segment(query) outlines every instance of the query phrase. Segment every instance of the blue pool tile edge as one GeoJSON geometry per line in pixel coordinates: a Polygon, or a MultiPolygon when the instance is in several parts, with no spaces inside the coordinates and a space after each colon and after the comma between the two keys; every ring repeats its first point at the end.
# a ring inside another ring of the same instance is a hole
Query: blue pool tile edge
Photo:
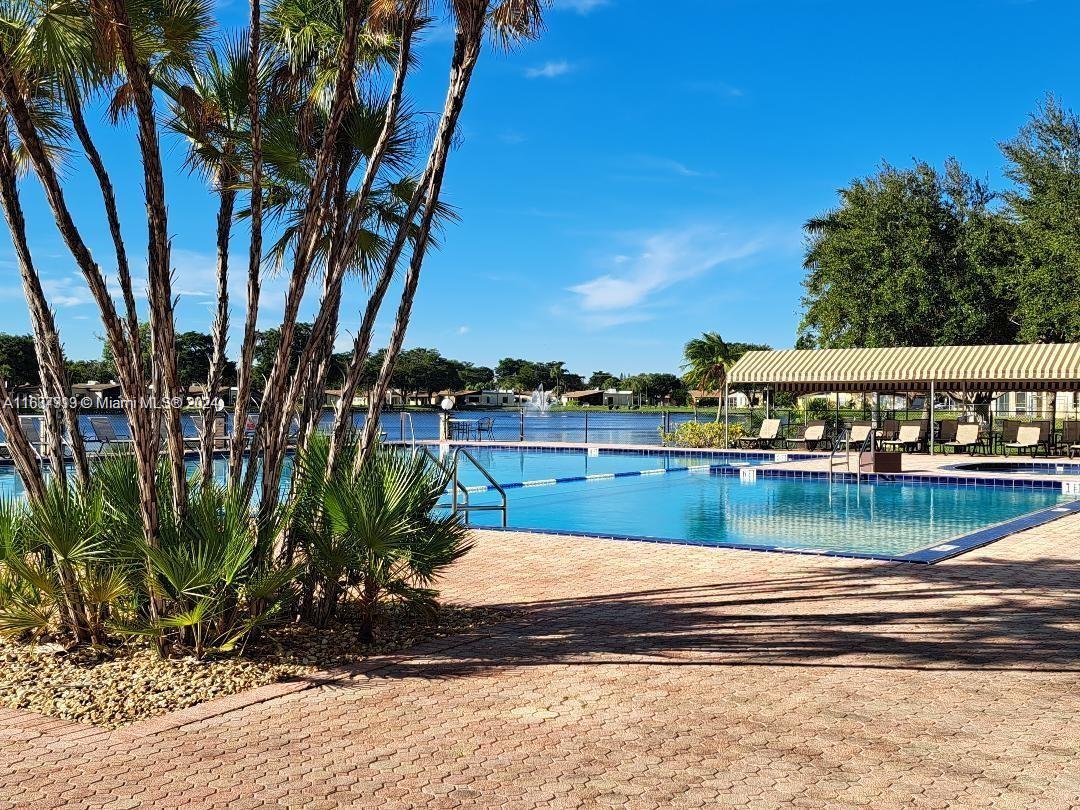
{"type": "Polygon", "coordinates": [[[955,557],[970,551],[987,545],[1021,531],[1043,525],[1067,516],[1080,513],[1080,500],[1064,502],[968,533],[895,558],[900,562],[934,563],[955,557]]]}
{"type": "Polygon", "coordinates": [[[543,535],[570,537],[583,537],[608,540],[651,543],[790,554],[870,560],[882,562],[932,564],[949,559],[994,542],[1014,533],[1042,525],[1072,514],[1080,513],[1080,500],[1061,503],[953,538],[937,542],[932,546],[902,555],[888,555],[851,551],[814,548],[802,548],[772,544],[737,543],[556,529],[542,529],[514,526],[503,527],[471,526],[477,530],[501,532],[524,532],[543,535]]]}

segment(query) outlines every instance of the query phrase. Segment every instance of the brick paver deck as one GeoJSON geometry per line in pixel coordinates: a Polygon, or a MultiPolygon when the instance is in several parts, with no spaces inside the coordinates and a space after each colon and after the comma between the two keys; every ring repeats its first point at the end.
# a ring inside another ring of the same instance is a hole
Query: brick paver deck
{"type": "Polygon", "coordinates": [[[444,586],[455,601],[524,606],[526,617],[481,635],[435,643],[322,686],[277,688],[111,733],[0,709],[0,806],[241,807],[667,806],[1080,807],[1080,517],[1069,517],[934,567],[520,534],[479,534],[477,549],[457,566],[444,586]]]}

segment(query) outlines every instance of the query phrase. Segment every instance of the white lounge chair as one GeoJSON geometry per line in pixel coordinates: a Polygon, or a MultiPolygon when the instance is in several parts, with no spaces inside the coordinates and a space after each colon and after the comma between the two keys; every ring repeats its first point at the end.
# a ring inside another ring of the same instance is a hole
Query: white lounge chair
{"type": "Polygon", "coordinates": [[[801,437],[792,438],[787,440],[790,444],[802,445],[808,450],[815,449],[816,445],[824,440],[826,427],[824,422],[820,422],[807,425],[801,437]]]}
{"type": "Polygon", "coordinates": [[[966,423],[957,425],[955,439],[942,444],[942,449],[952,448],[953,452],[958,452],[962,449],[969,451],[979,444],[980,425],[972,423],[966,423]]]}
{"type": "Polygon", "coordinates": [[[1036,456],[1041,439],[1041,428],[1036,425],[1021,425],[1017,430],[1017,434],[1016,441],[1003,444],[1004,455],[1008,457],[1010,449],[1015,450],[1019,456],[1020,450],[1030,450],[1032,458],[1036,456]]]}
{"type": "Polygon", "coordinates": [[[902,450],[911,450],[918,446],[922,439],[922,426],[919,424],[905,424],[900,426],[899,433],[896,439],[885,440],[880,443],[884,446],[891,448],[898,448],[902,450]]]}
{"type": "Polygon", "coordinates": [[[763,420],[757,436],[742,437],[737,440],[737,445],[740,446],[760,448],[770,446],[779,439],[781,424],[781,419],[770,418],[763,420]]]}

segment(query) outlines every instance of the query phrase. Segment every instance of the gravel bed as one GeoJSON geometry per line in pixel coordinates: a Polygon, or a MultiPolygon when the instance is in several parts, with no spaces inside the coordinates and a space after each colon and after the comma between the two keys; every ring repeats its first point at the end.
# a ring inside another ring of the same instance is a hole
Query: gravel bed
{"type": "Polygon", "coordinates": [[[145,643],[69,651],[56,644],[30,645],[0,638],[0,707],[24,709],[55,717],[113,728],[269,683],[310,674],[321,669],[357,663],[371,656],[394,652],[428,639],[467,632],[513,618],[514,612],[506,609],[442,606],[434,616],[410,615],[399,609],[389,608],[381,618],[375,645],[360,644],[347,606],[334,626],[321,630],[305,625],[293,624],[271,629],[256,643],[235,655],[208,655],[202,660],[186,657],[163,659],[145,643]]]}

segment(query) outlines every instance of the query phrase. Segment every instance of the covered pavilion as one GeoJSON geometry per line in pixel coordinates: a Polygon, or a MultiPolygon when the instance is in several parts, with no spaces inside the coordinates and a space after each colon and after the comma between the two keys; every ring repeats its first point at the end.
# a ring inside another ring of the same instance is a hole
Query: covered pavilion
{"type": "MultiPolygon", "coordinates": [[[[830,349],[794,349],[746,352],[728,371],[725,392],[732,387],[753,388],[804,395],[831,393],[880,393],[926,394],[929,404],[930,424],[934,423],[934,403],[937,393],[947,393],[961,399],[975,395],[995,396],[1010,391],[1080,391],[1080,343],[1042,344],[830,349]]],[[[729,414],[725,405],[725,432],[729,414]]],[[[933,440],[928,446],[933,453],[933,440]]]]}

